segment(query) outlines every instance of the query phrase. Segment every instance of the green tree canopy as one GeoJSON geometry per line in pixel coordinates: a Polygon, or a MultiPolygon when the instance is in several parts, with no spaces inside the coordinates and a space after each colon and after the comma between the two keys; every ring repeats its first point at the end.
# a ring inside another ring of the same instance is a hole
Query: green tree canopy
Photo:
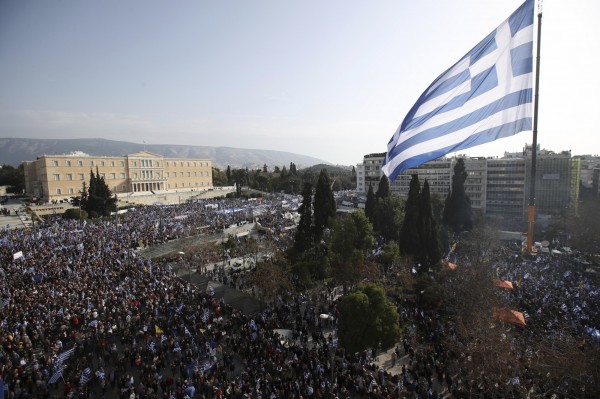
{"type": "Polygon", "coordinates": [[[302,194],[303,199],[298,211],[300,218],[296,231],[294,245],[295,251],[299,254],[303,253],[312,245],[313,241],[312,232],[313,234],[312,221],[312,194],[313,192],[311,183],[304,183],[302,194]]]}
{"type": "Polygon", "coordinates": [[[326,169],[322,169],[317,182],[313,206],[313,238],[317,244],[320,242],[323,236],[323,232],[330,222],[335,216],[336,209],[328,173],[326,169]]]}
{"type": "Polygon", "coordinates": [[[376,199],[379,200],[387,198],[391,195],[390,186],[389,180],[385,174],[381,177],[378,187],[378,190],[376,194],[376,199]]]}
{"type": "Polygon", "coordinates": [[[374,212],[376,200],[373,190],[372,184],[369,184],[369,187],[366,200],[365,207],[365,213],[371,222],[374,222],[374,212]]]}
{"type": "Polygon", "coordinates": [[[465,191],[464,184],[468,176],[463,158],[459,158],[454,168],[454,173],[452,179],[452,187],[446,199],[443,215],[443,223],[456,233],[471,230],[473,225],[473,218],[470,200],[465,191]]]}
{"type": "Polygon", "coordinates": [[[228,185],[228,179],[226,173],[222,172],[221,170],[215,167],[212,167],[212,170],[213,186],[219,187],[228,185]]]}
{"type": "Polygon", "coordinates": [[[354,285],[361,278],[362,269],[365,263],[365,257],[367,253],[372,247],[374,243],[373,231],[372,226],[362,210],[358,210],[353,213],[337,219],[332,229],[332,233],[329,243],[329,256],[333,279],[346,287],[354,285]]]}
{"type": "Polygon", "coordinates": [[[418,236],[421,243],[417,257],[422,266],[421,271],[429,267],[438,263],[442,257],[442,251],[440,242],[438,225],[433,217],[429,186],[429,182],[425,180],[421,194],[421,198],[419,204],[419,223],[418,236]]]}
{"type": "Polygon", "coordinates": [[[420,243],[418,235],[419,206],[420,196],[420,183],[417,174],[413,174],[410,184],[407,199],[405,205],[404,221],[403,222],[400,234],[400,248],[403,253],[410,254],[414,254],[419,253],[420,243]]]}
{"type": "MultiPolygon", "coordinates": [[[[81,206],[91,217],[100,216],[108,216],[111,212],[115,212],[117,208],[117,197],[112,195],[112,193],[102,176],[96,170],[96,175],[91,169],[89,185],[87,192],[82,193],[81,200],[81,206]]],[[[83,187],[83,191],[85,191],[85,184],[83,187]]]]}
{"type": "Polygon", "coordinates": [[[24,167],[22,163],[18,168],[16,168],[10,165],[3,165],[0,169],[0,186],[8,186],[7,192],[12,193],[22,193],[25,187],[24,167]]]}
{"type": "Polygon", "coordinates": [[[374,228],[376,232],[387,240],[397,241],[399,238],[404,216],[404,201],[402,198],[395,196],[389,196],[379,200],[375,205],[373,220],[374,228]]]}
{"type": "Polygon", "coordinates": [[[358,287],[355,291],[341,299],[337,308],[339,316],[338,331],[341,346],[349,353],[354,353],[370,348],[377,348],[388,349],[394,346],[400,336],[399,316],[395,306],[386,296],[383,287],[373,284],[358,287]]]}

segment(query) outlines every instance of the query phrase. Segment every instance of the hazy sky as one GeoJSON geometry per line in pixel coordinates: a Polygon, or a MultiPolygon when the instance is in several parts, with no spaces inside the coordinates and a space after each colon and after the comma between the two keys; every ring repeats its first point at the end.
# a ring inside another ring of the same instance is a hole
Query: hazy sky
{"type": "MultiPolygon", "coordinates": [[[[142,0],[37,0],[1,0],[0,5],[0,137],[45,138],[102,138],[159,144],[181,144],[281,150],[318,157],[329,162],[348,165],[360,162],[365,154],[385,151],[387,142],[418,97],[440,73],[446,70],[518,8],[522,0],[312,0],[164,1],[142,0]]],[[[600,0],[544,1],[538,142],[553,151],[572,150],[573,154],[600,154],[600,133],[597,126],[600,109],[600,45],[600,0]]],[[[504,151],[517,151],[531,141],[531,131],[466,151],[470,155],[502,155],[504,151]]]]}

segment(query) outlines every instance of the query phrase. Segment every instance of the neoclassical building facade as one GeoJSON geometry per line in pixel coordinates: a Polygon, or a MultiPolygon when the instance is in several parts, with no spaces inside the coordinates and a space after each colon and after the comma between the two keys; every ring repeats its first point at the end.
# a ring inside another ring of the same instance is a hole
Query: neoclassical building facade
{"type": "Polygon", "coordinates": [[[143,192],[151,193],[187,190],[212,190],[212,161],[205,159],[169,158],[147,151],[142,151],[137,153],[121,156],[94,156],[79,152],[62,155],[42,155],[34,161],[25,161],[24,166],[26,191],[28,195],[45,201],[62,200],[79,195],[84,183],[88,186],[91,172],[99,173],[114,194],[125,194],[143,192]]]}

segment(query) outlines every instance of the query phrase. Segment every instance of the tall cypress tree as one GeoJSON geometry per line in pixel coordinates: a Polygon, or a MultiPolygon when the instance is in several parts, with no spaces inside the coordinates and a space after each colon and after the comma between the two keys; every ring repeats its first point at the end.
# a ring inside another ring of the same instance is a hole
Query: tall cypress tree
{"type": "Polygon", "coordinates": [[[405,206],[404,222],[403,222],[400,234],[400,249],[407,254],[418,254],[420,246],[419,232],[418,223],[419,219],[420,183],[417,174],[413,174],[410,184],[408,195],[405,206]]]}
{"type": "Polygon", "coordinates": [[[438,226],[433,216],[430,193],[429,184],[426,179],[420,196],[419,209],[419,230],[418,235],[421,243],[417,257],[421,264],[420,271],[427,270],[428,266],[438,263],[442,256],[442,251],[438,226]]]}
{"type": "Polygon", "coordinates": [[[387,198],[390,196],[390,185],[389,180],[386,175],[382,175],[382,177],[381,177],[376,195],[377,200],[387,198]]]}
{"type": "Polygon", "coordinates": [[[369,189],[367,195],[365,206],[365,214],[371,222],[372,223],[373,223],[374,211],[376,199],[373,190],[372,184],[369,184],[369,189]]]}
{"type": "Polygon", "coordinates": [[[298,211],[300,215],[300,219],[296,230],[294,247],[299,254],[307,250],[311,245],[313,241],[312,232],[313,234],[312,225],[312,196],[313,192],[311,183],[306,182],[303,186],[302,195],[303,199],[298,211]]]}
{"type": "Polygon", "coordinates": [[[452,179],[452,187],[445,201],[443,216],[443,223],[456,233],[460,233],[471,229],[473,225],[473,220],[470,200],[465,191],[464,184],[467,178],[468,174],[466,170],[463,158],[459,158],[454,168],[454,173],[452,179]]]}
{"type": "Polygon", "coordinates": [[[314,213],[313,238],[316,243],[320,242],[322,238],[324,230],[329,224],[331,218],[335,217],[335,204],[331,187],[331,183],[326,169],[322,169],[317,182],[314,201],[314,213]]]}

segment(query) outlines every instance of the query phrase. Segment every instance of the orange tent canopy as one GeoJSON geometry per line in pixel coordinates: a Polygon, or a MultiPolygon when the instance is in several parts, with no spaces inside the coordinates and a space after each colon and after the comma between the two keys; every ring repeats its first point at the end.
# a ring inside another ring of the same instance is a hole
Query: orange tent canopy
{"type": "Polygon", "coordinates": [[[506,308],[500,308],[492,307],[492,316],[497,319],[517,325],[525,327],[526,323],[524,318],[523,313],[513,310],[506,308]]]}
{"type": "Polygon", "coordinates": [[[512,282],[504,280],[497,280],[493,282],[495,285],[502,288],[513,289],[513,285],[512,282]]]}

